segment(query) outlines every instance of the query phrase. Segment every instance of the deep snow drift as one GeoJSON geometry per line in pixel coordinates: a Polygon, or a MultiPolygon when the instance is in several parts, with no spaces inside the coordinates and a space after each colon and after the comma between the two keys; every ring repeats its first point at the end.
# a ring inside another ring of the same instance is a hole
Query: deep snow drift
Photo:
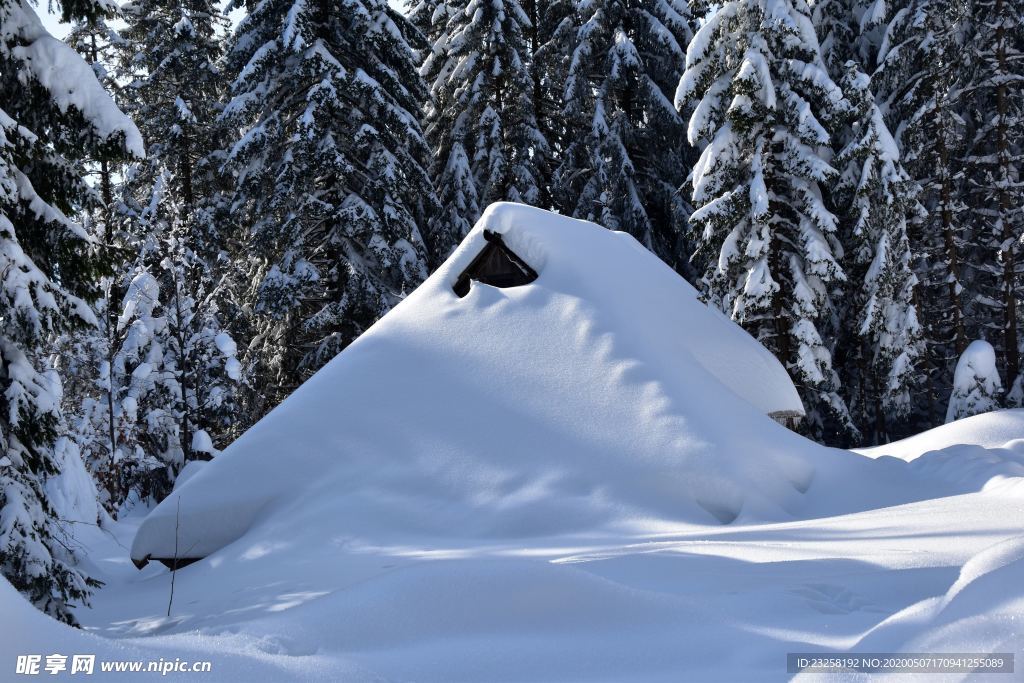
{"type": "MultiPolygon", "coordinates": [[[[414,544],[370,544],[333,532],[334,521],[314,513],[287,529],[264,524],[213,556],[178,571],[172,615],[167,618],[170,572],[155,563],[138,572],[128,562],[127,549],[139,519],[122,520],[105,531],[74,525],[75,543],[88,548],[89,571],[108,583],[77,616],[93,634],[78,633],[41,615],[0,580],[0,613],[19,628],[0,642],[0,666],[12,667],[17,653],[96,653],[99,659],[213,661],[212,680],[235,681],[559,681],[784,681],[787,651],[1016,652],[1024,652],[1024,536],[1024,491],[1014,486],[980,486],[986,490],[945,497],[946,486],[911,467],[926,454],[909,452],[909,441],[900,445],[909,465],[890,459],[890,465],[907,470],[934,499],[838,516],[771,524],[681,525],[660,532],[526,539],[420,539],[414,544]]],[[[948,444],[933,454],[964,448],[980,433],[991,437],[993,458],[1011,451],[1002,437],[1024,434],[1024,411],[1008,411],[949,425],[916,438],[923,444],[948,444]]],[[[931,681],[977,680],[964,674],[926,677],[931,681]]],[[[201,674],[171,674],[166,680],[196,681],[201,674]]],[[[98,680],[126,680],[125,674],[96,674],[98,680]]],[[[814,677],[808,680],[851,680],[850,676],[814,677]]]]}
{"type": "Polygon", "coordinates": [[[159,506],[142,525],[132,550],[133,559],[182,557],[205,557],[247,533],[267,540],[289,536],[297,525],[321,524],[325,532],[373,544],[407,542],[426,537],[498,539],[660,528],[666,524],[777,520],[845,511],[913,498],[913,482],[900,480],[902,470],[813,444],[778,425],[764,413],[803,410],[782,365],[736,325],[698,301],[695,290],[628,235],[528,207],[494,204],[447,262],[401,304],[159,506]],[[451,291],[457,277],[484,246],[484,229],[500,233],[509,247],[540,274],[531,285],[501,289],[475,282],[464,299],[451,291]]]}
{"type": "MultiPolygon", "coordinates": [[[[748,336],[698,303],[691,289],[625,236],[529,209],[494,207],[445,266],[392,313],[229,449],[189,475],[149,518],[68,525],[69,544],[82,548],[88,572],[107,583],[77,616],[90,633],[75,632],[41,615],[0,580],[0,612],[17,633],[0,639],[0,673],[10,674],[17,654],[96,653],[100,660],[210,660],[213,680],[253,681],[733,681],[786,680],[786,653],[809,650],[992,652],[1024,650],[1024,411],[1008,411],[962,420],[896,444],[854,453],[820,447],[786,430],[764,414],[792,399],[791,387],[748,336]],[[507,290],[475,284],[462,300],[450,285],[482,245],[482,228],[496,230],[540,275],[533,284],[507,290]],[[165,553],[180,509],[180,555],[208,557],[177,571],[170,605],[171,573],[155,562],[136,572],[128,554],[165,553]]],[[[96,512],[71,468],[48,488],[66,519],[85,523],[96,512]]],[[[166,680],[201,681],[201,674],[171,674],[166,680]]],[[[964,674],[928,680],[969,680],[964,674]]]]}

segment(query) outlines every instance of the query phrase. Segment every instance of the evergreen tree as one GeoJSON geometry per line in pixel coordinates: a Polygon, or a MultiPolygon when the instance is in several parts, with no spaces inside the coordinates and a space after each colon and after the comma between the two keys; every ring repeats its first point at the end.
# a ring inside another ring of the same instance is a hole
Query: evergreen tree
{"type": "MultiPolygon", "coordinates": [[[[65,42],[83,57],[91,67],[97,79],[108,93],[116,93],[120,90],[113,67],[116,63],[118,51],[125,47],[125,41],[110,23],[110,17],[119,16],[119,12],[109,17],[101,14],[74,21],[65,42]]],[[[115,189],[114,172],[110,160],[105,158],[88,159],[88,169],[95,178],[100,193],[101,203],[93,207],[86,219],[99,225],[99,229],[93,232],[105,243],[110,243],[110,231],[111,211],[115,205],[115,189]]]]}
{"type": "Polygon", "coordinates": [[[597,222],[609,229],[627,231],[673,266],[685,263],[689,255],[682,239],[687,209],[678,192],[688,170],[685,146],[678,144],[685,131],[685,122],[672,104],[671,95],[681,76],[686,46],[692,34],[689,7],[681,0],[599,0],[582,6],[564,88],[564,105],[561,117],[565,124],[553,189],[556,205],[567,214],[597,222]]]}
{"type": "Polygon", "coordinates": [[[257,419],[372,324],[424,278],[426,246],[421,232],[437,203],[425,166],[429,154],[418,123],[418,107],[427,95],[416,72],[410,39],[417,31],[384,0],[360,0],[338,4],[273,0],[245,3],[249,11],[232,38],[226,60],[233,95],[222,116],[226,124],[241,133],[228,148],[222,169],[235,181],[230,214],[245,233],[250,287],[245,300],[254,314],[248,351],[260,391],[252,408],[257,419]]]}
{"type": "Polygon", "coordinates": [[[922,213],[916,200],[917,188],[900,164],[898,149],[870,92],[870,80],[853,61],[846,62],[843,89],[850,106],[848,123],[837,136],[843,145],[835,161],[842,172],[833,194],[841,218],[848,292],[842,314],[840,346],[847,347],[839,369],[844,391],[863,435],[877,443],[887,441],[892,426],[910,416],[922,341],[915,301],[916,280],[907,232],[908,224],[922,213]]]}
{"type": "Polygon", "coordinates": [[[911,0],[904,6],[892,9],[875,58],[879,68],[871,79],[880,108],[900,150],[902,162],[914,181],[921,187],[920,200],[926,212],[910,225],[909,237],[918,265],[918,304],[927,343],[923,353],[929,398],[924,402],[922,420],[926,425],[940,422],[954,362],[967,346],[967,303],[973,300],[973,274],[965,274],[964,256],[968,241],[966,207],[964,200],[962,159],[964,154],[965,121],[955,107],[961,98],[961,71],[963,55],[965,5],[959,0],[911,0]]]}
{"type": "Polygon", "coordinates": [[[963,89],[963,99],[970,130],[965,168],[967,200],[973,227],[972,252],[969,257],[977,274],[976,321],[975,333],[991,340],[1003,362],[1003,374],[1007,384],[1017,384],[1021,373],[1019,324],[1018,319],[1020,303],[1024,296],[1021,277],[1024,266],[1019,256],[1024,233],[1024,204],[1021,200],[1024,183],[1021,172],[1024,161],[1024,34],[1024,5],[1014,0],[975,0],[972,5],[971,38],[966,43],[969,86],[963,89]]]}
{"type": "Polygon", "coordinates": [[[921,398],[917,372],[922,349],[921,331],[916,308],[916,279],[907,230],[910,223],[921,218],[923,211],[916,198],[920,191],[901,165],[899,151],[877,105],[865,68],[871,68],[880,26],[884,25],[885,0],[814,0],[813,22],[820,32],[822,56],[832,76],[840,82],[847,104],[843,125],[832,133],[839,177],[829,199],[841,225],[840,238],[845,256],[842,265],[848,277],[845,296],[838,308],[839,317],[836,362],[844,396],[863,439],[876,443],[886,441],[894,428],[905,428],[916,398],[921,398]]]}
{"type": "Polygon", "coordinates": [[[892,3],[887,0],[811,0],[812,17],[815,28],[819,36],[821,53],[826,65],[836,74],[848,62],[853,61],[865,74],[874,72],[878,44],[887,19],[886,12],[892,3]]]}
{"type": "Polygon", "coordinates": [[[542,207],[552,206],[551,187],[552,175],[567,141],[566,126],[562,112],[564,108],[563,96],[577,30],[578,15],[578,3],[571,0],[525,0],[524,5],[530,24],[529,39],[530,61],[530,73],[534,87],[534,114],[547,146],[548,154],[541,160],[544,183],[541,196],[542,207]]]}
{"type": "MultiPolygon", "coordinates": [[[[4,278],[0,294],[0,517],[0,569],[12,584],[45,612],[73,624],[69,604],[87,600],[90,582],[73,564],[70,552],[57,541],[55,513],[44,496],[44,480],[59,470],[54,445],[61,422],[61,378],[44,364],[50,339],[64,329],[96,323],[86,301],[93,298],[103,263],[97,258],[95,240],[70,217],[98,200],[83,178],[82,159],[106,159],[143,154],[140,134],[106,95],[90,67],[70,48],[49,35],[24,0],[0,0],[0,239],[4,278]]],[[[61,4],[64,20],[97,18],[107,10],[107,3],[80,0],[61,4]]]]}
{"type": "Polygon", "coordinates": [[[533,70],[535,83],[539,83],[539,92],[535,97],[535,108],[539,126],[549,146],[549,164],[552,175],[563,156],[565,146],[573,141],[568,131],[568,124],[563,115],[566,104],[564,97],[566,84],[579,33],[580,16],[577,10],[579,4],[571,0],[552,0],[548,2],[534,3],[534,14],[539,25],[534,33],[539,44],[534,54],[533,70]]]}
{"type": "Polygon", "coordinates": [[[126,109],[136,116],[147,139],[153,140],[148,158],[124,170],[120,201],[108,202],[101,237],[115,249],[120,267],[102,283],[103,295],[95,305],[99,326],[93,334],[74,336],[65,343],[77,380],[69,397],[80,452],[97,482],[102,504],[115,516],[124,504],[163,498],[186,460],[211,457],[214,439],[225,444],[232,424],[233,394],[240,373],[233,342],[224,330],[224,272],[229,267],[214,211],[219,190],[209,152],[217,147],[216,119],[221,77],[216,64],[220,56],[218,33],[225,23],[215,4],[201,1],[168,4],[141,0],[123,7],[127,26],[115,44],[123,87],[118,91],[126,109]]]}
{"type": "MultiPolygon", "coordinates": [[[[846,108],[840,89],[828,75],[811,22],[809,8],[803,0],[733,0],[709,15],[687,49],[686,68],[676,94],[677,107],[693,102],[687,140],[703,151],[692,173],[693,227],[708,302],[731,315],[781,359],[794,377],[808,411],[807,429],[820,435],[827,419],[849,432],[855,432],[833,365],[831,342],[836,324],[835,289],[847,279],[840,263],[843,256],[838,240],[838,221],[825,204],[825,193],[838,174],[830,164],[830,129],[836,129],[846,108]]],[[[708,4],[694,6],[706,12],[708,4]]]]}
{"type": "Polygon", "coordinates": [[[240,369],[233,353],[224,353],[219,346],[234,347],[226,330],[229,297],[224,282],[232,266],[224,246],[224,231],[216,213],[220,199],[219,175],[210,156],[222,144],[222,130],[217,123],[224,87],[219,62],[222,55],[221,37],[226,21],[215,1],[203,0],[169,3],[152,0],[136,0],[123,8],[127,25],[122,34],[132,47],[124,54],[124,73],[131,79],[124,89],[126,105],[140,123],[144,136],[151,141],[147,162],[137,164],[128,175],[125,188],[128,228],[138,256],[130,274],[133,279],[144,274],[155,278],[163,326],[156,342],[164,354],[162,380],[173,400],[150,407],[173,422],[173,435],[152,435],[171,476],[188,460],[209,457],[212,437],[223,444],[240,369]],[[197,438],[203,450],[193,448],[197,438]]]}
{"type": "Polygon", "coordinates": [[[426,132],[433,154],[432,171],[436,186],[443,191],[441,211],[429,227],[433,259],[442,259],[477,220],[480,210],[492,202],[506,200],[535,205],[542,204],[545,191],[544,169],[549,152],[547,141],[537,122],[532,65],[531,20],[518,0],[452,0],[446,16],[451,17],[439,31],[420,71],[429,84],[431,97],[426,109],[426,132]]]}
{"type": "Polygon", "coordinates": [[[960,357],[955,369],[951,394],[948,405],[945,421],[947,423],[966,417],[994,410],[999,408],[1002,388],[997,368],[995,349],[985,340],[976,340],[971,343],[960,357]]]}

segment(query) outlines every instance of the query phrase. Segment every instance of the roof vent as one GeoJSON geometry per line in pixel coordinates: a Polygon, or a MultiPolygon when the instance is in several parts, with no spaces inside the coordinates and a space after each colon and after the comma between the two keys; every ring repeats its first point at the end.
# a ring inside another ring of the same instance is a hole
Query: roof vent
{"type": "Polygon", "coordinates": [[[487,243],[481,251],[459,276],[453,287],[454,292],[461,298],[469,293],[472,280],[500,288],[514,287],[528,284],[536,280],[538,276],[537,272],[524,261],[505,244],[500,234],[489,230],[484,230],[484,237],[487,243]]]}

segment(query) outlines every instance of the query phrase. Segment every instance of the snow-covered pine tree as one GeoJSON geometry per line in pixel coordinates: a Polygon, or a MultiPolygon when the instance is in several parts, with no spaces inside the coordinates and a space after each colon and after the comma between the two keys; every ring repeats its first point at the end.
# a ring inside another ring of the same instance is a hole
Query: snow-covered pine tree
{"type": "MultiPolygon", "coordinates": [[[[166,334],[166,319],[160,315],[161,304],[159,286],[155,277],[145,270],[129,271],[118,276],[130,278],[127,287],[115,287],[115,277],[104,278],[103,295],[94,306],[98,320],[97,334],[71,336],[66,344],[78,385],[69,411],[73,416],[73,434],[87,468],[95,480],[100,503],[115,517],[126,501],[145,499],[157,492],[153,485],[165,490],[168,447],[176,444],[174,414],[166,408],[175,402],[174,385],[164,366],[164,348],[160,341],[166,334]]],[[[170,454],[180,457],[180,450],[170,454]]]]}
{"type": "Polygon", "coordinates": [[[410,24],[419,32],[422,39],[428,46],[432,45],[436,30],[435,26],[441,27],[447,23],[450,6],[445,0],[411,0],[404,3],[405,15],[410,24]]]}
{"type": "MultiPolygon", "coordinates": [[[[134,459],[125,457],[118,445],[133,441],[134,429],[112,417],[119,412],[115,394],[109,392],[113,359],[111,352],[117,344],[116,314],[107,315],[112,303],[115,310],[121,301],[111,302],[111,288],[114,281],[120,279],[120,274],[103,276],[99,286],[100,297],[91,304],[98,324],[94,327],[71,330],[58,337],[56,358],[64,377],[63,408],[76,449],[94,480],[99,503],[113,513],[124,496],[120,493],[134,473],[134,459]]],[[[87,160],[86,167],[93,177],[93,186],[99,190],[99,199],[80,213],[80,219],[87,232],[106,246],[116,269],[131,253],[117,247],[126,244],[121,227],[124,206],[117,197],[116,178],[124,169],[105,158],[87,160]]],[[[105,15],[75,20],[65,42],[83,57],[108,93],[118,93],[120,86],[116,77],[118,52],[126,46],[124,41],[105,15]]]]}
{"type": "Polygon", "coordinates": [[[923,212],[916,200],[917,188],[900,163],[898,150],[870,91],[870,80],[853,60],[844,65],[843,90],[850,107],[848,124],[838,133],[837,142],[842,146],[835,160],[842,173],[832,194],[842,226],[848,294],[841,308],[840,346],[845,347],[838,370],[845,394],[862,435],[874,444],[888,441],[892,427],[908,419],[918,379],[917,365],[922,352],[923,341],[915,303],[916,278],[907,233],[908,224],[923,212]]]}
{"type": "Polygon", "coordinates": [[[855,62],[864,73],[872,73],[880,35],[885,26],[887,8],[892,4],[889,0],[811,0],[813,22],[819,37],[821,53],[826,64],[831,70],[844,65],[849,61],[855,62]]]}
{"type": "Polygon", "coordinates": [[[214,3],[169,4],[142,1],[124,6],[126,27],[118,46],[122,81],[121,99],[140,122],[145,137],[154,141],[148,158],[124,171],[120,200],[107,212],[115,229],[103,231],[123,265],[103,284],[104,295],[96,304],[100,327],[90,340],[71,339],[71,358],[81,376],[71,397],[80,449],[99,486],[103,503],[113,515],[127,501],[165,496],[177,472],[188,459],[209,457],[213,440],[228,441],[233,394],[240,371],[230,336],[224,330],[224,282],[229,266],[213,211],[218,194],[217,175],[207,156],[217,145],[216,121],[221,79],[216,63],[220,55],[218,32],[225,21],[214,3]]]}
{"type": "MultiPolygon", "coordinates": [[[[96,242],[70,217],[98,200],[83,179],[82,160],[144,155],[139,132],[106,95],[90,67],[72,49],[48,34],[31,7],[23,0],[0,0],[0,250],[4,279],[0,297],[0,569],[16,588],[46,613],[73,624],[70,604],[87,600],[90,581],[73,565],[70,551],[57,541],[55,513],[44,496],[44,480],[58,471],[54,445],[60,423],[61,378],[44,364],[50,339],[67,327],[95,324],[87,300],[94,297],[103,262],[96,258],[96,242]]],[[[61,3],[64,20],[94,18],[111,10],[110,2],[80,0],[61,3]]]]}
{"type": "MultiPolygon", "coordinates": [[[[123,48],[124,42],[117,30],[111,24],[110,18],[116,16],[112,11],[111,16],[98,15],[74,21],[65,42],[80,54],[91,67],[97,79],[108,93],[114,93],[120,88],[111,67],[116,63],[118,49],[123,48]]],[[[114,171],[109,160],[104,157],[90,161],[89,168],[96,180],[95,184],[100,191],[101,205],[97,206],[88,218],[96,224],[96,229],[92,231],[103,242],[111,243],[111,212],[115,202],[114,171]]]]}
{"type": "Polygon", "coordinates": [[[910,0],[891,9],[875,60],[878,65],[871,82],[883,116],[900,149],[903,165],[921,189],[919,200],[927,212],[909,226],[910,245],[918,264],[918,307],[926,341],[925,362],[931,398],[923,403],[932,413],[921,417],[928,425],[940,422],[954,362],[967,346],[967,303],[972,300],[974,274],[964,272],[965,231],[968,221],[964,199],[962,158],[964,153],[965,122],[958,110],[964,49],[965,4],[943,0],[910,0]]]}
{"type": "Polygon", "coordinates": [[[955,368],[951,394],[945,419],[946,423],[999,408],[1003,391],[998,371],[995,351],[991,344],[983,340],[972,341],[961,355],[955,368]]]}
{"type": "Polygon", "coordinates": [[[577,10],[579,4],[571,0],[552,0],[548,2],[537,3],[534,12],[540,25],[534,33],[539,44],[534,54],[533,70],[535,83],[540,82],[539,98],[535,97],[537,119],[549,147],[549,164],[557,166],[565,145],[570,140],[566,131],[567,123],[563,117],[565,87],[573,54],[577,44],[580,16],[577,10]]]}
{"type": "MultiPolygon", "coordinates": [[[[976,319],[978,333],[991,340],[1003,362],[1002,369],[1007,384],[1020,386],[1021,364],[1018,314],[1024,294],[1021,277],[1024,266],[1020,257],[1021,243],[1024,239],[1024,179],[1021,174],[1024,167],[1024,4],[1014,0],[975,0],[972,5],[972,37],[966,43],[969,87],[963,90],[970,128],[966,162],[967,198],[973,223],[972,249],[969,259],[977,276],[976,319]]],[[[1011,401],[1021,394],[1011,392],[1011,401]]]]}
{"type": "MultiPolygon", "coordinates": [[[[855,431],[831,360],[835,320],[834,289],[847,279],[839,262],[843,255],[837,238],[838,220],[826,207],[824,195],[838,174],[830,164],[830,129],[837,127],[846,105],[839,87],[830,79],[823,61],[805,0],[731,0],[710,14],[688,46],[685,70],[675,96],[680,109],[693,102],[688,131],[689,143],[703,150],[692,174],[693,213],[690,218],[707,300],[737,320],[781,359],[793,376],[808,410],[807,429],[831,441],[837,434],[820,434],[827,419],[855,431]]],[[[695,4],[694,10],[707,11],[712,3],[695,4]]]]}
{"type": "Polygon", "coordinates": [[[550,192],[551,176],[560,157],[561,145],[565,138],[565,122],[562,116],[565,83],[577,29],[578,3],[571,0],[526,0],[524,7],[529,18],[530,73],[534,82],[534,113],[537,118],[537,123],[548,146],[548,156],[542,160],[544,164],[543,173],[546,185],[542,189],[542,199],[549,208],[552,200],[550,192]]]}
{"type": "Polygon", "coordinates": [[[683,0],[596,0],[579,7],[578,25],[564,85],[560,161],[552,180],[554,202],[561,212],[596,222],[608,228],[628,232],[670,264],[678,267],[689,259],[689,251],[684,236],[688,208],[678,190],[686,178],[688,148],[678,143],[685,131],[685,122],[670,100],[682,74],[686,46],[692,36],[690,9],[683,0]]]}
{"type": "Polygon", "coordinates": [[[146,162],[137,165],[129,172],[126,182],[128,208],[137,216],[146,211],[157,214],[160,208],[154,201],[169,198],[180,203],[183,214],[194,218],[185,239],[201,256],[213,261],[221,257],[223,239],[210,213],[217,191],[218,170],[211,167],[209,156],[219,148],[221,129],[216,124],[225,90],[224,77],[218,64],[223,52],[223,34],[227,21],[214,0],[192,0],[180,3],[169,3],[156,0],[134,0],[121,8],[127,25],[122,31],[121,74],[126,83],[122,90],[124,105],[137,120],[146,139],[151,141],[146,162]],[[157,196],[154,189],[159,183],[162,194],[157,196]]]}
{"type": "Polygon", "coordinates": [[[443,258],[477,220],[481,209],[492,202],[506,200],[536,205],[541,202],[545,192],[544,169],[549,152],[548,143],[537,121],[531,58],[530,19],[519,0],[451,0],[446,26],[436,32],[435,40],[420,70],[431,91],[426,111],[426,133],[433,153],[432,173],[436,186],[443,192],[441,211],[428,229],[434,260],[443,258]]]}
{"type": "Polygon", "coordinates": [[[815,0],[812,5],[814,23],[819,32],[824,61],[834,79],[841,85],[847,104],[844,124],[832,133],[839,177],[830,197],[832,208],[840,220],[847,294],[836,307],[839,315],[836,368],[855,423],[865,441],[876,443],[887,441],[894,427],[905,429],[919,383],[918,366],[923,347],[915,303],[916,280],[907,233],[907,224],[920,218],[923,210],[916,200],[918,189],[901,165],[899,151],[875,101],[864,65],[872,63],[879,27],[884,24],[885,0],[815,0]]]}
{"type": "Polygon", "coordinates": [[[418,122],[419,108],[426,95],[408,39],[416,30],[384,0],[358,0],[338,4],[272,0],[246,3],[249,12],[234,32],[226,60],[233,96],[223,114],[225,122],[241,133],[229,148],[222,168],[236,183],[230,213],[245,232],[251,286],[246,301],[255,315],[248,351],[256,367],[259,404],[254,402],[252,420],[260,417],[394,305],[426,276],[426,250],[421,231],[437,204],[426,168],[429,153],[418,122]]]}

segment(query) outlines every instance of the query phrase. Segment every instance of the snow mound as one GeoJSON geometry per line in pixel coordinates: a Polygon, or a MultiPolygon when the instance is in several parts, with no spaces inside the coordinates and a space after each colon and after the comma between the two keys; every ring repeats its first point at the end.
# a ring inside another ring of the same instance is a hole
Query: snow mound
{"type": "Polygon", "coordinates": [[[55,451],[59,467],[59,473],[48,478],[45,485],[47,500],[54,510],[65,533],[73,537],[75,533],[75,525],[96,525],[101,516],[101,509],[97,502],[98,497],[93,479],[86,469],[78,448],[70,438],[62,437],[57,441],[55,451]]]}
{"type": "Polygon", "coordinates": [[[857,646],[858,651],[953,652],[1018,652],[1024,649],[1024,627],[1021,623],[1021,616],[1024,612],[1024,594],[1020,588],[1024,583],[1024,536],[1017,536],[993,545],[974,556],[963,565],[956,580],[943,595],[921,601],[895,614],[874,628],[857,646]]]}
{"type": "Polygon", "coordinates": [[[161,504],[143,522],[133,544],[132,559],[183,557],[205,557],[246,534],[248,544],[291,542],[286,530],[315,525],[322,536],[374,543],[420,542],[424,539],[506,539],[663,528],[668,524],[774,520],[912,499],[899,467],[815,445],[775,423],[765,412],[803,411],[793,386],[777,361],[745,332],[698,300],[695,290],[630,237],[591,224],[514,204],[493,205],[446,263],[402,303],[161,504]],[[453,283],[486,245],[484,229],[501,234],[505,244],[540,275],[532,284],[503,289],[476,282],[462,299],[453,292],[453,283]]]}
{"type": "Polygon", "coordinates": [[[1024,410],[1018,409],[986,413],[959,420],[895,443],[858,451],[872,458],[893,457],[910,462],[910,470],[921,475],[955,484],[965,491],[997,490],[1002,493],[1024,495],[1024,410]]]}
{"type": "Polygon", "coordinates": [[[886,455],[909,461],[929,452],[946,449],[953,446],[966,444],[988,449],[1004,447],[1015,441],[1024,439],[1024,409],[1010,409],[990,412],[962,419],[950,424],[946,424],[896,442],[871,448],[857,449],[859,453],[874,458],[886,455]]]}

